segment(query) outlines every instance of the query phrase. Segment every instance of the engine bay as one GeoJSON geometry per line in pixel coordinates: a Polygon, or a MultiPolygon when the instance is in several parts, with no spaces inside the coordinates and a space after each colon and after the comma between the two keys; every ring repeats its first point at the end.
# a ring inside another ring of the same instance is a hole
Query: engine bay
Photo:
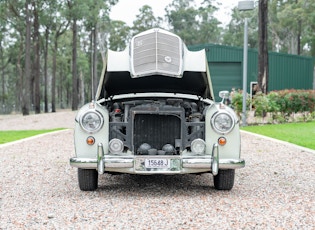
{"type": "Polygon", "coordinates": [[[205,121],[205,111],[210,105],[204,101],[178,98],[155,98],[149,99],[112,100],[108,101],[104,105],[109,112],[109,135],[110,139],[116,138],[122,141],[126,149],[133,151],[135,155],[179,155],[185,149],[189,149],[192,141],[197,138],[204,139],[205,133],[204,125],[205,121]]]}

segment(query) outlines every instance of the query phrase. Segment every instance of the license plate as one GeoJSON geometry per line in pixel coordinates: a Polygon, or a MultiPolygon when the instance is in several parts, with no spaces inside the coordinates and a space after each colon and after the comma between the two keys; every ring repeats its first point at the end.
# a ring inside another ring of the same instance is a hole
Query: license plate
{"type": "Polygon", "coordinates": [[[161,168],[165,169],[166,168],[170,168],[170,160],[168,159],[145,159],[145,168],[161,168]]]}

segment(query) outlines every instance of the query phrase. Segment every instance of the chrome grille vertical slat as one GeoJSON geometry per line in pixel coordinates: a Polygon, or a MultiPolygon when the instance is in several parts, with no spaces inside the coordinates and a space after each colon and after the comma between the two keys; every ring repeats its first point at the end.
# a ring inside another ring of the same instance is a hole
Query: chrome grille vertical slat
{"type": "Polygon", "coordinates": [[[133,141],[135,152],[142,143],[148,143],[153,148],[160,149],[166,144],[170,144],[175,146],[175,139],[181,139],[181,121],[179,117],[171,115],[146,114],[145,114],[137,114],[135,117],[133,135],[134,140],[133,141]]]}

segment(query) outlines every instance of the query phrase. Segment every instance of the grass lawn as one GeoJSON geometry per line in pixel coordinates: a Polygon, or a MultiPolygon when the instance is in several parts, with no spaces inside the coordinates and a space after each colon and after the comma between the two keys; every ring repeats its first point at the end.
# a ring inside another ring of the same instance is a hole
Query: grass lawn
{"type": "Polygon", "coordinates": [[[247,131],[255,133],[274,138],[280,140],[288,142],[301,146],[315,150],[315,121],[310,122],[302,123],[290,123],[273,125],[269,125],[251,126],[241,127],[241,129],[247,131]]]}
{"type": "Polygon", "coordinates": [[[51,132],[59,130],[62,130],[62,128],[58,128],[60,129],[41,130],[29,130],[7,131],[0,131],[0,144],[4,144],[5,143],[14,141],[29,137],[44,133],[51,132]]]}

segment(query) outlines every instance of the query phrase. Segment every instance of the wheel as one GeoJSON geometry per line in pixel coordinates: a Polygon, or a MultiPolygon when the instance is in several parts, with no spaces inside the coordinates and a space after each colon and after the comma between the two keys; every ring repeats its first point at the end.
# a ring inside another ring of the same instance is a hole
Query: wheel
{"type": "Polygon", "coordinates": [[[222,190],[230,190],[233,188],[235,175],[235,169],[229,169],[225,170],[219,170],[217,175],[213,177],[214,179],[214,185],[215,189],[222,190]]]}
{"type": "Polygon", "coordinates": [[[98,172],[94,169],[84,169],[78,168],[78,176],[79,188],[83,191],[93,191],[97,189],[98,185],[98,172]]]}

